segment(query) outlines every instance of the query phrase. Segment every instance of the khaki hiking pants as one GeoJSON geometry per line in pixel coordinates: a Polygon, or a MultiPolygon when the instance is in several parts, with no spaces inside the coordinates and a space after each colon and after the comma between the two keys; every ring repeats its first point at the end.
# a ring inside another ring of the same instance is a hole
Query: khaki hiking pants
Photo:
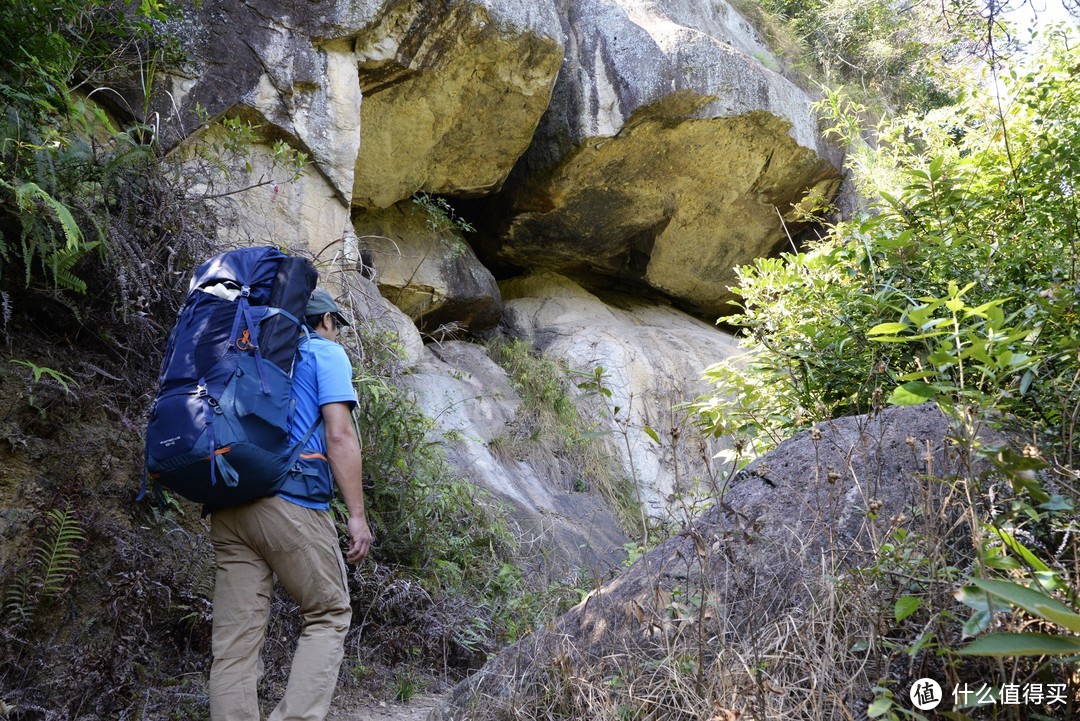
{"type": "Polygon", "coordinates": [[[275,575],[300,607],[303,623],[284,696],[270,716],[268,721],[321,721],[327,714],[343,656],[343,645],[351,617],[345,567],[333,523],[328,512],[304,508],[277,497],[267,497],[233,508],[216,511],[211,515],[211,536],[216,556],[216,581],[213,603],[213,661],[210,677],[210,709],[212,721],[260,721],[257,685],[263,671],[261,653],[264,645],[275,575]]]}

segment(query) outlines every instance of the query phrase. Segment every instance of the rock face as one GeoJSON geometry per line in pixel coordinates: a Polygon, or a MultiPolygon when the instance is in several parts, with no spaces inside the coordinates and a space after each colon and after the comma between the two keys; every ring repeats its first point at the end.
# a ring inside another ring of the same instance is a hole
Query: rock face
{"type": "Polygon", "coordinates": [[[563,58],[558,21],[551,0],[487,0],[414,2],[398,4],[356,38],[360,84],[366,96],[361,112],[365,138],[356,162],[354,206],[384,208],[419,191],[473,197],[499,190],[517,158],[524,152],[546,107],[563,58]]]}
{"type": "MultiPolygon", "coordinates": [[[[725,312],[734,266],[773,251],[805,222],[799,212],[829,200],[839,185],[838,154],[821,141],[809,97],[773,68],[777,61],[727,2],[595,0],[376,0],[304,2],[207,0],[171,29],[185,42],[186,67],[170,69],[165,88],[148,100],[146,115],[166,147],[210,144],[224,135],[223,122],[239,119],[257,127],[250,158],[223,159],[229,183],[208,174],[202,189],[221,199],[230,227],[224,235],[229,242],[301,242],[316,250],[349,234],[350,209],[384,210],[420,192],[467,198],[494,195],[493,214],[503,219],[492,259],[528,270],[547,269],[574,276],[593,287],[612,279],[652,288],[697,313],[715,316],[725,312]],[[275,141],[308,155],[307,175],[291,181],[275,173],[275,141]]],[[[115,108],[144,108],[138,83],[118,84],[95,98],[115,98],[115,108]]]]}
{"type": "Polygon", "coordinates": [[[644,283],[706,314],[722,315],[735,277],[731,267],[770,253],[804,224],[795,210],[829,200],[840,185],[839,157],[821,142],[808,97],[785,78],[765,67],[771,56],[749,33],[732,33],[745,25],[724,2],[693,4],[673,0],[635,4],[618,0],[579,0],[564,7],[567,62],[535,141],[515,173],[500,258],[526,268],[547,268],[575,274],[597,274],[644,283]]]}
{"type": "Polygon", "coordinates": [[[540,273],[502,283],[505,306],[503,328],[508,335],[527,339],[540,354],[564,362],[570,369],[589,374],[602,367],[603,383],[611,396],[596,396],[590,404],[592,414],[611,434],[607,440],[621,459],[626,477],[635,478],[646,512],[656,520],[668,520],[674,498],[692,496],[723,471],[712,458],[721,448],[695,433],[680,434],[686,417],[677,406],[709,390],[700,379],[704,368],[740,351],[732,337],[673,308],[624,295],[596,296],[568,279],[553,273],[540,273]],[[659,436],[658,443],[647,429],[659,436]]]}
{"type": "MultiPolygon", "coordinates": [[[[587,545],[594,563],[622,544],[615,530],[590,535],[599,508],[567,484],[564,468],[492,453],[493,429],[515,413],[505,378],[481,350],[451,343],[426,350],[417,327],[439,341],[498,325],[507,336],[526,338],[535,350],[585,373],[602,367],[603,395],[586,402],[654,520],[672,517],[672,499],[686,499],[718,479],[711,444],[685,432],[677,405],[708,389],[697,380],[705,367],[735,352],[730,338],[671,306],[714,317],[722,312],[735,265],[771,251],[801,224],[797,211],[831,196],[839,179],[836,153],[821,142],[807,96],[771,67],[776,61],[724,0],[703,3],[686,0],[312,0],[299,4],[273,0],[203,0],[173,31],[185,41],[188,66],[169,70],[166,91],[149,100],[147,120],[159,120],[160,140],[185,162],[198,192],[218,200],[227,244],[267,243],[309,249],[323,261],[335,255],[350,277],[362,250],[372,251],[378,287],[346,278],[358,315],[377,315],[398,335],[427,414],[470,430],[452,449],[458,468],[518,507],[521,518],[535,524],[547,514],[566,547],[587,545]],[[412,201],[418,192],[482,201],[501,231],[480,258],[524,274],[499,286],[455,230],[431,227],[412,201]],[[305,173],[292,179],[282,150],[306,155],[305,173]],[[235,147],[236,124],[251,126],[243,147],[235,147]],[[497,397],[492,410],[476,409],[472,397],[497,397]]],[[[144,108],[138,87],[117,86],[129,108],[144,108]]]]}
{"type": "MultiPolygon", "coordinates": [[[[284,247],[309,248],[313,253],[342,240],[352,232],[349,220],[349,208],[340,198],[328,177],[318,173],[309,173],[295,178],[271,145],[262,142],[246,147],[243,157],[220,157],[212,162],[203,157],[192,156],[185,162],[186,174],[201,181],[192,191],[211,197],[219,222],[219,238],[225,245],[276,245],[284,247]]],[[[226,130],[219,124],[212,124],[188,141],[185,151],[210,152],[226,143],[226,130]]]]}
{"type": "Polygon", "coordinates": [[[522,401],[508,380],[506,372],[492,361],[481,346],[453,341],[432,346],[407,380],[419,402],[435,420],[449,461],[456,471],[509,505],[525,542],[524,555],[530,571],[553,577],[584,567],[598,577],[606,577],[623,556],[623,545],[629,541],[610,508],[597,495],[574,489],[574,470],[561,465],[556,458],[535,454],[528,460],[497,451],[498,439],[506,439],[518,418],[522,401]]]}
{"type": "Polygon", "coordinates": [[[942,485],[932,486],[920,477],[925,473],[944,475],[957,470],[947,419],[932,405],[888,410],[875,417],[845,418],[793,437],[741,473],[695,525],[651,551],[623,573],[545,629],[512,646],[454,689],[447,703],[433,712],[430,719],[461,721],[511,717],[510,709],[527,714],[531,700],[560,691],[552,679],[579,678],[584,686],[603,687],[611,675],[610,660],[629,654],[642,661],[679,652],[681,636],[712,638],[705,660],[716,675],[738,658],[739,644],[759,644],[770,627],[796,617],[819,589],[823,566],[828,574],[840,574],[859,563],[895,530],[914,516],[924,502],[934,509],[942,485]],[[708,614],[686,613],[684,598],[696,594],[708,614]]]}
{"type": "MultiPolygon", "coordinates": [[[[186,67],[170,68],[165,87],[148,100],[146,122],[159,128],[159,142],[188,158],[187,173],[202,180],[196,190],[219,200],[223,225],[222,240],[228,243],[273,243],[317,250],[347,234],[356,159],[360,146],[361,89],[352,38],[377,17],[383,3],[373,0],[343,3],[332,0],[315,0],[301,4],[264,0],[243,3],[209,0],[168,28],[184,43],[186,67]],[[273,147],[276,142],[309,156],[305,175],[295,179],[279,163],[280,156],[273,147]],[[228,147],[226,124],[234,120],[252,126],[256,138],[244,148],[228,147]]],[[[143,108],[142,89],[132,84],[116,104],[124,109],[143,108]]],[[[104,100],[114,97],[108,92],[99,94],[104,100]]]]}
{"type": "MultiPolygon", "coordinates": [[[[655,522],[682,521],[676,497],[690,505],[711,492],[723,471],[713,458],[720,446],[688,431],[678,404],[708,390],[699,377],[705,366],[738,351],[731,336],[672,308],[625,296],[597,297],[562,276],[546,273],[503,283],[506,299],[500,335],[523,339],[541,356],[581,373],[580,382],[602,365],[604,386],[611,395],[576,399],[577,412],[595,423],[592,443],[605,443],[619,479],[636,480],[638,500],[655,522]]],[[[456,341],[432,343],[407,359],[411,370],[404,380],[427,415],[435,420],[436,432],[453,470],[508,503],[526,539],[540,539],[531,550],[546,573],[562,573],[576,567],[588,568],[602,578],[621,560],[627,537],[616,516],[597,493],[580,488],[581,470],[539,443],[520,440],[525,414],[519,392],[482,345],[456,341]]],[[[364,299],[365,316],[399,333],[401,312],[384,301],[367,280],[354,300],[364,299]]],[[[402,334],[403,340],[413,338],[414,332],[402,334]]],[[[584,394],[571,388],[572,397],[584,394]]]]}
{"type": "Polygon", "coordinates": [[[430,208],[413,202],[405,201],[385,210],[354,213],[353,226],[359,235],[362,247],[370,251],[378,285],[382,294],[409,315],[422,330],[430,334],[438,334],[440,328],[450,328],[459,333],[483,331],[497,324],[502,314],[501,296],[495,278],[477,259],[475,253],[462,237],[460,232],[438,208],[430,208]]]}
{"type": "MultiPolygon", "coordinates": [[[[224,136],[223,122],[239,119],[256,126],[257,141],[248,158],[225,159],[229,183],[208,175],[203,189],[221,200],[231,229],[223,234],[229,242],[302,242],[315,250],[349,235],[350,209],[385,210],[420,192],[464,198],[489,197],[501,231],[486,259],[528,270],[547,269],[573,276],[593,288],[613,279],[658,291],[694,312],[712,317],[725,313],[734,266],[775,250],[803,226],[803,211],[830,200],[839,184],[838,153],[822,142],[808,96],[773,68],[777,62],[727,2],[555,0],[435,0],[314,0],[301,6],[272,0],[237,3],[208,0],[173,30],[186,41],[187,67],[170,70],[167,90],[150,99],[149,114],[166,146],[206,144],[224,136]],[[275,172],[275,141],[308,155],[307,175],[291,181],[275,172]]],[[[405,298],[413,317],[418,304],[443,304],[434,288],[420,288],[432,301],[405,298]]],[[[115,106],[143,107],[140,90],[132,85],[115,106]]],[[[460,312],[477,314],[472,300],[460,312]]]]}
{"type": "Polygon", "coordinates": [[[311,155],[313,171],[326,177],[338,199],[347,205],[351,195],[355,160],[360,144],[360,117],[361,93],[351,38],[376,17],[381,3],[369,0],[352,3],[318,0],[300,5],[267,0],[239,4],[222,0],[207,0],[174,31],[186,41],[190,66],[173,72],[169,95],[155,100],[166,140],[171,144],[188,138],[204,121],[239,115],[256,121],[270,138],[281,139],[311,155]]]}
{"type": "Polygon", "coordinates": [[[363,277],[353,275],[350,279],[348,302],[355,316],[365,323],[369,324],[371,331],[388,334],[392,338],[403,365],[408,368],[416,366],[427,353],[420,333],[409,317],[383,297],[374,283],[363,277]]]}

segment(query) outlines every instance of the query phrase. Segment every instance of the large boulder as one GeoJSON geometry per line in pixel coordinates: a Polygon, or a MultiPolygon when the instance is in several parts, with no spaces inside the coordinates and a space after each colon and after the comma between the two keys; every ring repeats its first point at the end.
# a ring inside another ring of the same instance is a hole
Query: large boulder
{"type": "MultiPolygon", "coordinates": [[[[250,159],[222,163],[230,186],[221,193],[230,240],[262,236],[266,225],[281,228],[295,222],[285,241],[309,231],[312,250],[343,236],[349,207],[385,208],[419,191],[474,196],[496,191],[528,144],[548,102],[563,56],[558,18],[551,1],[487,0],[420,2],[416,0],[315,0],[298,4],[264,0],[242,3],[206,0],[171,28],[185,43],[186,67],[168,69],[164,89],[145,101],[139,82],[114,83],[122,98],[114,103],[158,127],[165,147],[188,146],[225,133],[222,124],[238,119],[257,127],[259,147],[250,159]],[[307,176],[288,183],[265,169],[275,141],[308,155],[307,176]],[[263,222],[262,207],[283,218],[263,222]],[[311,215],[319,215],[319,226],[307,225],[311,215]]],[[[207,184],[224,185],[220,174],[207,177],[207,184]]],[[[104,99],[115,98],[115,92],[98,93],[104,99]]]]}
{"type": "Polygon", "coordinates": [[[521,530],[523,563],[533,572],[558,577],[586,568],[596,577],[606,577],[624,556],[623,546],[628,540],[615,515],[599,496],[576,487],[573,470],[546,453],[530,453],[528,459],[498,451],[500,441],[509,437],[520,420],[521,401],[503,369],[493,362],[482,346],[456,341],[432,344],[406,380],[419,404],[434,421],[452,468],[508,505],[521,530]]]}
{"type": "Polygon", "coordinates": [[[803,223],[798,211],[830,197],[839,181],[835,154],[821,142],[808,97],[771,67],[775,62],[738,15],[721,0],[714,3],[522,0],[357,0],[313,0],[299,5],[278,0],[205,0],[171,30],[185,42],[186,67],[166,69],[164,90],[144,101],[140,84],[118,81],[93,95],[147,121],[165,147],[191,147],[228,136],[227,123],[238,119],[257,126],[255,145],[245,158],[223,158],[223,177],[206,174],[203,189],[226,205],[229,241],[270,240],[292,243],[305,236],[313,251],[348,234],[348,209],[385,209],[420,192],[475,198],[500,191],[519,158],[508,193],[493,201],[505,222],[504,247],[484,259],[587,276],[627,280],[657,289],[697,312],[720,315],[734,277],[731,267],[772,251],[803,223]],[[310,159],[305,177],[290,181],[273,167],[281,158],[276,141],[310,159]]]}
{"type": "MultiPolygon", "coordinates": [[[[762,679],[741,665],[745,657],[770,653],[769,673],[777,673],[791,652],[792,630],[806,621],[808,606],[823,587],[866,560],[899,529],[929,508],[938,508],[945,485],[926,480],[926,475],[947,476],[962,469],[950,436],[950,421],[931,404],[915,407],[890,409],[872,417],[853,417],[830,422],[792,438],[739,474],[729,488],[717,487],[716,505],[693,525],[656,548],[551,625],[506,649],[470,678],[459,684],[430,718],[445,721],[479,720],[527,716],[531,703],[574,703],[574,695],[611,687],[612,679],[631,683],[620,663],[656,674],[649,662],[687,658],[708,665],[710,676],[744,679],[749,689],[735,699],[742,705],[753,703],[753,685],[762,679]]],[[[790,660],[803,679],[810,660],[796,655],[790,660]]],[[[816,682],[839,694],[839,687],[828,686],[828,677],[815,677],[816,682]]]]}
{"type": "Polygon", "coordinates": [[[374,283],[359,273],[349,273],[336,276],[346,278],[348,286],[345,293],[347,309],[351,311],[358,324],[365,327],[358,329],[367,335],[371,343],[383,342],[388,348],[388,352],[397,356],[404,370],[414,368],[425,356],[426,352],[421,334],[409,317],[383,297],[374,283]]]}
{"type": "Polygon", "coordinates": [[[733,337],[668,305],[619,294],[595,295],[563,276],[549,272],[540,272],[501,283],[504,302],[503,330],[507,335],[527,339],[538,352],[584,374],[583,381],[602,368],[601,384],[605,390],[588,401],[589,412],[610,434],[606,440],[622,460],[625,477],[637,480],[639,496],[647,514],[657,520],[669,519],[678,499],[692,497],[700,486],[707,484],[724,470],[713,458],[720,449],[716,442],[692,433],[680,434],[686,416],[678,406],[710,390],[701,378],[705,368],[740,351],[733,337]]]}
{"type": "Polygon", "coordinates": [[[159,67],[153,87],[145,86],[146,78],[131,79],[115,78],[93,95],[96,100],[155,129],[157,143],[183,159],[185,177],[195,180],[192,193],[210,198],[219,208],[222,240],[227,244],[258,242],[305,247],[316,251],[347,234],[356,159],[359,150],[361,92],[352,38],[378,16],[384,0],[313,0],[300,4],[266,0],[238,3],[225,0],[207,0],[191,5],[182,19],[171,21],[165,29],[181,41],[184,65],[159,67]],[[306,154],[308,161],[301,176],[295,176],[287,152],[306,154]]]}
{"type": "Polygon", "coordinates": [[[338,199],[348,205],[352,190],[354,168],[360,142],[360,115],[361,93],[352,38],[375,18],[384,2],[377,0],[343,3],[336,0],[316,0],[299,4],[268,0],[239,3],[223,0],[207,0],[186,16],[181,26],[171,28],[186,43],[187,68],[169,68],[167,93],[154,95],[148,106],[160,123],[162,140],[171,146],[198,131],[204,122],[232,116],[242,117],[262,126],[263,132],[311,155],[312,171],[324,176],[338,199]]]}
{"type": "Polygon", "coordinates": [[[732,267],[772,252],[806,224],[801,213],[830,199],[840,185],[839,152],[823,143],[809,96],[766,64],[775,62],[726,2],[692,4],[675,0],[641,3],[612,0],[578,0],[563,7],[568,59],[535,140],[507,186],[509,208],[497,257],[520,267],[553,269],[582,276],[604,275],[645,284],[679,300],[692,309],[715,316],[728,311],[729,287],[737,282],[732,267]]]}
{"type": "Polygon", "coordinates": [[[398,3],[356,38],[360,85],[366,95],[361,113],[365,139],[356,162],[354,206],[383,209],[419,191],[473,197],[499,190],[517,158],[524,152],[546,107],[563,58],[558,17],[550,0],[482,0],[398,3]]]}
{"type": "Polygon", "coordinates": [[[353,213],[353,226],[364,249],[370,252],[376,281],[382,294],[413,319],[423,331],[436,336],[484,330],[497,324],[503,310],[498,286],[490,271],[482,265],[442,207],[409,201],[404,201],[386,209],[353,213]]]}

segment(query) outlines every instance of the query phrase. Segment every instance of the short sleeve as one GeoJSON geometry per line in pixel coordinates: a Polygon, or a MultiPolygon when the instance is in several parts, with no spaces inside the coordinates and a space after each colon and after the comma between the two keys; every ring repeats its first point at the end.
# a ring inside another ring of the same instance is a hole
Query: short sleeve
{"type": "Polygon", "coordinates": [[[319,406],[337,402],[345,402],[354,407],[357,403],[356,393],[352,381],[352,366],[343,347],[335,343],[318,343],[316,351],[317,355],[318,401],[319,406]]]}

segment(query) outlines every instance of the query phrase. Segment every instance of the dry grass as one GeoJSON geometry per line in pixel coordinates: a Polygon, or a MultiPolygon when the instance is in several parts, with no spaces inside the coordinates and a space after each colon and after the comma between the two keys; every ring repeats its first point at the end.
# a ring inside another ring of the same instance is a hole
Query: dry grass
{"type": "Polygon", "coordinates": [[[487,344],[489,356],[506,371],[521,400],[518,415],[508,432],[492,442],[491,450],[503,458],[527,460],[536,467],[550,467],[572,491],[593,491],[606,501],[614,511],[623,530],[631,537],[641,537],[643,526],[639,500],[632,482],[624,471],[617,455],[605,440],[603,426],[588,416],[588,411],[578,404],[577,397],[582,394],[575,386],[570,371],[556,362],[537,356],[524,341],[498,337],[487,344]]]}
{"type": "MultiPolygon", "coordinates": [[[[879,443],[867,424],[859,441],[845,450],[833,473],[777,479],[778,491],[806,512],[780,527],[758,524],[764,516],[730,511],[736,523],[718,522],[715,510],[690,524],[572,612],[511,651],[502,662],[458,688],[442,719],[478,721],[592,719],[603,721],[705,721],[805,719],[836,721],[865,720],[871,702],[896,701],[880,718],[902,718],[909,708],[908,691],[917,678],[938,679],[951,704],[950,688],[963,682],[999,684],[1036,678],[1070,684],[1075,697],[1078,679],[1065,667],[1036,660],[963,658],[952,651],[966,644],[961,626],[971,613],[952,594],[976,568],[976,547],[995,503],[1008,506],[1007,484],[965,466],[967,459],[948,438],[929,448],[912,441],[905,450],[902,433],[886,453],[868,453],[860,465],[856,445],[879,443]],[[900,449],[927,472],[906,480],[901,504],[876,498],[901,479],[890,476],[900,449]],[[856,523],[863,531],[854,536],[846,520],[852,510],[881,516],[856,523]],[[904,618],[896,615],[898,598],[918,598],[919,608],[904,618]],[[846,509],[840,500],[858,496],[846,509]]],[[[1018,718],[1005,706],[967,711],[970,718],[1018,718]]],[[[813,440],[820,464],[837,460],[825,447],[836,439],[813,440]]],[[[1017,615],[1001,614],[997,622],[1004,630],[1023,622],[1017,615]]],[[[1025,712],[1063,713],[1067,709],[1031,706],[1025,712]]],[[[753,472],[769,475],[760,463],[753,472]]]]}

